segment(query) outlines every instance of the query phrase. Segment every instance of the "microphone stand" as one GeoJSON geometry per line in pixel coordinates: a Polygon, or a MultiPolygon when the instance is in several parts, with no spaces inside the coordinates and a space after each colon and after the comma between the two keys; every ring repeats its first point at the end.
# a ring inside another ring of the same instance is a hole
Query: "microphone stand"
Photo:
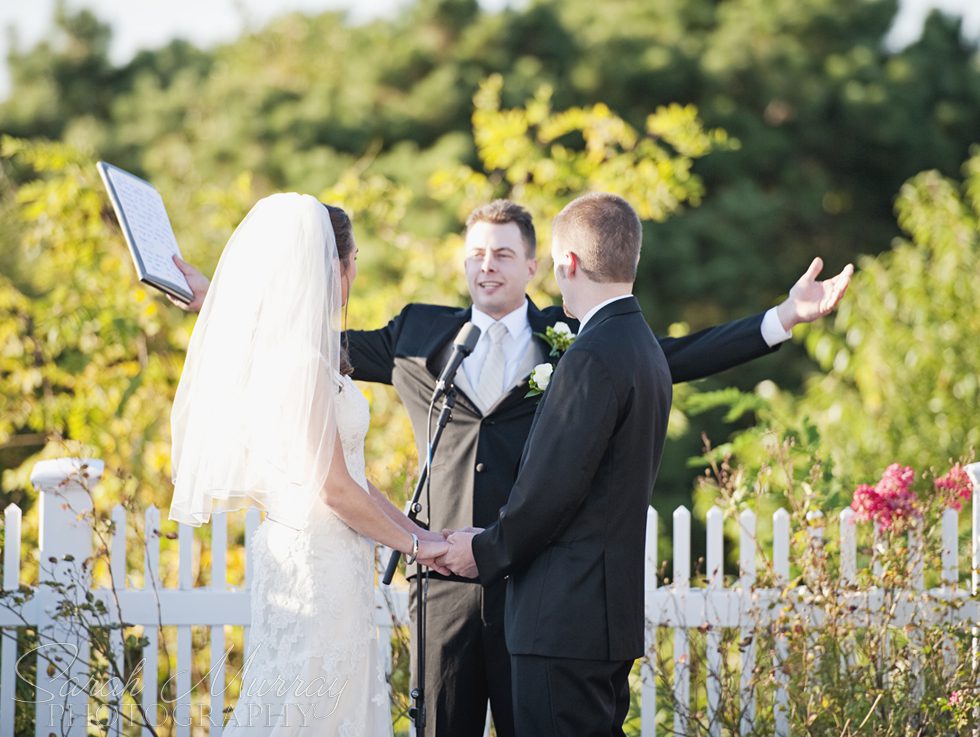
{"type": "MultiPolygon", "coordinates": [[[[417,564],[416,602],[417,610],[416,624],[417,660],[417,685],[410,693],[415,705],[409,709],[409,716],[413,719],[416,735],[423,735],[426,717],[424,692],[425,676],[425,624],[428,575],[422,571],[422,564],[417,564]]],[[[446,425],[452,421],[452,412],[456,399],[456,391],[453,383],[448,383],[444,396],[443,406],[438,417],[436,431],[429,444],[425,463],[420,473],[413,495],[408,514],[409,519],[415,521],[422,510],[420,499],[423,490],[428,482],[431,463],[446,425]]],[[[399,563],[401,555],[400,551],[394,550],[391,554],[382,581],[386,586],[390,584],[399,563]]]]}

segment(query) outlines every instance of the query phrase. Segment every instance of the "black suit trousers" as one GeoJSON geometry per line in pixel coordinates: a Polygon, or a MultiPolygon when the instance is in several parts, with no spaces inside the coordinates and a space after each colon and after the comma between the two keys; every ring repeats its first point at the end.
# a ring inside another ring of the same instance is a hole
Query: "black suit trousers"
{"type": "Polygon", "coordinates": [[[516,737],[624,737],[623,727],[630,705],[628,678],[634,661],[585,660],[529,655],[513,655],[512,660],[512,681],[515,698],[516,737]]]}
{"type": "MultiPolygon", "coordinates": [[[[428,584],[425,670],[427,690],[425,696],[427,717],[425,737],[481,737],[484,733],[488,700],[497,737],[514,737],[513,702],[511,688],[511,659],[506,647],[504,629],[505,581],[486,588],[477,584],[433,579],[428,584]]],[[[412,624],[411,653],[412,685],[417,685],[416,626],[416,579],[411,579],[410,610],[412,624]]]]}

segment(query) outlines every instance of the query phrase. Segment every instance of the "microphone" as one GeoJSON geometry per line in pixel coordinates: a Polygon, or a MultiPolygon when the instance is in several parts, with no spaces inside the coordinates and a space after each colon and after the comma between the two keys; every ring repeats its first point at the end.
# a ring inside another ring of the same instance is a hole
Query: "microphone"
{"type": "Polygon", "coordinates": [[[463,360],[473,352],[482,331],[472,323],[467,321],[460,330],[454,340],[452,355],[439,377],[431,399],[432,404],[446,393],[448,386],[452,384],[454,378],[463,360]]]}

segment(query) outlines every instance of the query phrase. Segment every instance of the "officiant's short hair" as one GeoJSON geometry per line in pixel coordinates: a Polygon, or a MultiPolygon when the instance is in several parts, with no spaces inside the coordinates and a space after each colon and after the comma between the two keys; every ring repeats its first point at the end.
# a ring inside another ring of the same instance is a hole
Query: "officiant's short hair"
{"type": "Polygon", "coordinates": [[[472,211],[465,222],[467,230],[479,222],[487,222],[493,224],[501,224],[514,223],[518,228],[522,237],[528,259],[534,259],[536,252],[536,235],[532,217],[529,211],[514,201],[503,199],[497,199],[472,211]]]}
{"type": "Polygon", "coordinates": [[[553,220],[552,237],[565,251],[574,251],[579,258],[579,267],[592,281],[625,283],[635,281],[642,240],[642,227],[636,212],[624,198],[606,193],[591,193],[582,196],[569,203],[553,220]]]}

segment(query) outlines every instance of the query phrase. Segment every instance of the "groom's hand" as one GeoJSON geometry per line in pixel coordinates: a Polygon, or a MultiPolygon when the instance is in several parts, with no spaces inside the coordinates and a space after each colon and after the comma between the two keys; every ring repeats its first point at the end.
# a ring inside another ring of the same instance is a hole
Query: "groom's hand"
{"type": "Polygon", "coordinates": [[[184,276],[193,294],[192,303],[186,304],[168,295],[167,296],[171,303],[183,310],[196,313],[200,312],[205,297],[209,287],[209,279],[199,271],[195,267],[176,256],[172,256],[174,263],[184,276]]]}
{"type": "Polygon", "coordinates": [[[438,565],[449,570],[456,575],[466,578],[475,578],[479,575],[472,550],[472,540],[478,532],[483,531],[476,528],[467,528],[468,530],[452,533],[448,538],[449,551],[437,561],[438,565]]]}
{"type": "Polygon", "coordinates": [[[848,286],[855,267],[848,263],[838,275],[823,281],[816,281],[823,267],[823,261],[818,256],[812,262],[809,268],[792,287],[787,298],[776,309],[779,320],[785,330],[790,331],[797,324],[814,321],[831,313],[840,301],[848,286]]]}

